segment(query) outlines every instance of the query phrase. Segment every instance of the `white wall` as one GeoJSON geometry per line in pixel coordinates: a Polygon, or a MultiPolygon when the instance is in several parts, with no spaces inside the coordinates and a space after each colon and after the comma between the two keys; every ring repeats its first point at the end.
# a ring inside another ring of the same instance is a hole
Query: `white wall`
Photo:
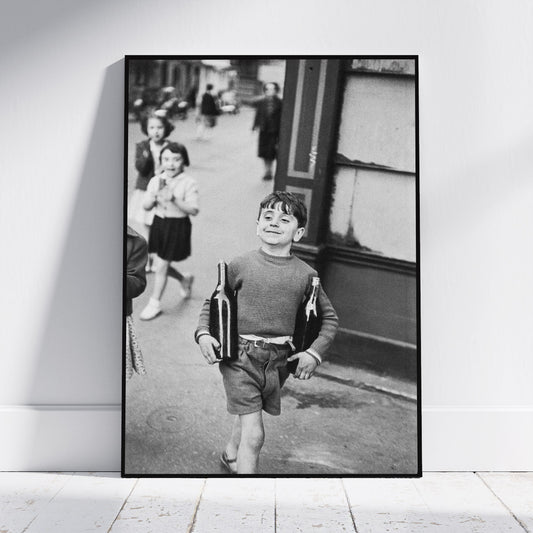
{"type": "Polygon", "coordinates": [[[0,469],[118,469],[120,464],[120,354],[123,113],[123,55],[128,54],[375,54],[420,54],[421,233],[424,469],[533,469],[533,248],[530,244],[533,224],[533,151],[532,96],[533,4],[527,0],[356,1],[336,0],[327,4],[318,0],[272,1],[229,0],[222,11],[216,1],[159,0],[155,2],[125,1],[10,0],[3,2],[0,29],[1,162],[3,250],[0,272],[2,283],[0,389],[0,469]]]}

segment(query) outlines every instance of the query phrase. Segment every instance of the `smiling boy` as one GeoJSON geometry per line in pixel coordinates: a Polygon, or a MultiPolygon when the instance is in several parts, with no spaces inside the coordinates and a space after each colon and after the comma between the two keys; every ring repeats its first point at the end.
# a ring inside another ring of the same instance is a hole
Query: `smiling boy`
{"type": "MultiPolygon", "coordinates": [[[[319,302],[322,313],[322,326],[318,337],[307,351],[291,355],[291,343],[297,310],[316,271],[291,253],[291,245],[303,237],[307,220],[307,208],[294,194],[278,191],[269,195],[261,202],[257,225],[257,234],[261,242],[260,248],[236,258],[228,264],[228,280],[231,287],[238,291],[239,360],[220,363],[226,395],[228,412],[236,416],[230,438],[221,456],[222,463],[230,473],[257,474],[259,455],[265,439],[262,410],[272,415],[280,415],[280,390],[288,376],[287,361],[298,359],[295,378],[309,380],[333,340],[338,326],[337,315],[324,291],[320,289],[319,302]]],[[[215,364],[218,342],[209,333],[209,300],[205,300],[195,337],[208,364],[215,364]]]]}

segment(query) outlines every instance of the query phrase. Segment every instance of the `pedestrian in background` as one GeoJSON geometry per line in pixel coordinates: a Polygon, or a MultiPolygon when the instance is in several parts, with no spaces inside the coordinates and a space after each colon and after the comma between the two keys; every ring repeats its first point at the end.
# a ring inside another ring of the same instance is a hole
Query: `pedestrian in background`
{"type": "MultiPolygon", "coordinates": [[[[154,215],[153,210],[147,211],[142,207],[148,184],[151,178],[161,172],[160,155],[162,148],[168,144],[167,138],[174,129],[174,125],[167,119],[165,114],[161,110],[152,112],[141,120],[141,131],[149,138],[136,144],[135,166],[138,172],[136,183],[129,205],[129,214],[128,218],[136,222],[139,232],[148,242],[150,229],[154,215]]],[[[153,261],[153,257],[149,257],[146,266],[147,271],[151,271],[153,261]]]]}
{"type": "MultiPolygon", "coordinates": [[[[257,225],[257,234],[261,242],[260,248],[236,258],[228,264],[228,288],[238,291],[238,313],[239,353],[237,360],[220,362],[219,369],[222,374],[228,412],[236,416],[230,438],[219,459],[229,473],[250,474],[257,473],[259,456],[265,437],[262,410],[272,415],[279,415],[281,411],[281,389],[289,374],[286,362],[298,359],[298,365],[294,375],[299,379],[310,379],[334,339],[338,324],[337,314],[322,288],[319,293],[319,303],[322,313],[322,325],[318,336],[309,349],[292,354],[291,345],[298,307],[306,294],[310,280],[318,272],[291,253],[291,245],[302,238],[307,220],[306,206],[294,194],[278,191],[269,195],[261,202],[257,225]]],[[[210,364],[217,362],[215,353],[220,343],[209,333],[210,302],[208,298],[202,308],[195,338],[203,355],[210,364]]]]}
{"type": "Polygon", "coordinates": [[[198,121],[196,140],[203,140],[208,138],[207,131],[215,127],[217,123],[217,118],[220,113],[218,105],[214,95],[213,94],[213,84],[207,84],[205,93],[203,94],[199,109],[199,113],[197,117],[197,123],[198,121]]]}
{"type": "Polygon", "coordinates": [[[199,214],[199,194],[196,180],[184,172],[184,167],[189,165],[189,157],[185,146],[170,141],[162,150],[160,154],[162,173],[152,178],[148,185],[143,205],[147,211],[155,207],[155,212],[148,243],[148,252],[156,254],[154,286],[152,296],[140,315],[141,320],[151,320],[162,312],[160,301],[166,286],[169,275],[179,281],[184,298],[190,298],[192,285],[194,279],[192,275],[182,273],[172,266],[171,262],[184,260],[191,255],[191,224],[190,217],[199,214]]]}
{"type": "Polygon", "coordinates": [[[263,88],[264,97],[256,103],[256,112],[252,130],[259,130],[258,147],[258,156],[263,160],[264,166],[264,171],[263,180],[272,180],[273,163],[277,156],[281,121],[282,101],[278,96],[279,90],[279,85],[274,82],[270,83],[266,83],[263,88]]]}
{"type": "Polygon", "coordinates": [[[129,226],[127,226],[126,257],[126,305],[125,309],[126,321],[126,330],[125,373],[128,380],[132,377],[134,371],[141,375],[146,374],[142,353],[135,333],[132,315],[132,300],[144,292],[146,285],[145,267],[148,259],[146,240],[129,226]]]}
{"type": "Polygon", "coordinates": [[[194,84],[189,90],[187,94],[186,100],[190,109],[195,109],[196,107],[196,102],[198,91],[198,87],[194,84]]]}

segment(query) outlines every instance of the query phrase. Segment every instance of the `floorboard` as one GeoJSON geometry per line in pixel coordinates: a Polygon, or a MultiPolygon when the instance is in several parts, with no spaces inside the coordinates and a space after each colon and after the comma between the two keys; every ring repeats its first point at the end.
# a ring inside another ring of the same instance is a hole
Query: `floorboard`
{"type": "Polygon", "coordinates": [[[533,472],[525,472],[523,473],[480,473],[478,475],[511,512],[528,533],[533,533],[533,472]]]}
{"type": "Polygon", "coordinates": [[[439,525],[432,511],[420,495],[419,491],[411,479],[357,479],[351,478],[343,480],[351,510],[353,514],[358,533],[380,533],[384,531],[391,531],[403,533],[408,533],[422,531],[430,531],[439,525]]]}
{"type": "Polygon", "coordinates": [[[34,473],[4,472],[0,475],[0,533],[16,533],[24,531],[34,520],[64,486],[73,474],[66,473],[57,474],[53,473],[34,473]]]}
{"type": "Polygon", "coordinates": [[[185,532],[193,521],[197,505],[205,483],[204,479],[166,478],[144,478],[136,480],[136,484],[111,528],[109,533],[145,533],[151,531],[155,533],[185,532]]]}
{"type": "Polygon", "coordinates": [[[344,481],[358,533],[378,532],[387,530],[396,532],[449,531],[456,533],[490,533],[509,532],[523,533],[523,529],[503,505],[474,473],[427,473],[420,479],[348,479],[344,481]]]}
{"type": "Polygon", "coordinates": [[[192,533],[224,533],[228,532],[251,533],[275,533],[275,478],[250,478],[244,479],[222,478],[213,478],[208,480],[204,489],[192,533]]]}
{"type": "Polygon", "coordinates": [[[533,473],[425,473],[421,479],[295,478],[163,478],[121,479],[118,473],[0,473],[0,533],[75,533],[99,531],[107,533],[293,533],[314,531],[360,533],[384,532],[411,533],[438,531],[457,533],[533,533],[533,473]]]}
{"type": "Polygon", "coordinates": [[[340,479],[329,478],[325,479],[315,478],[311,479],[300,478],[296,479],[276,479],[276,533],[290,533],[316,531],[331,532],[354,532],[354,527],[347,501],[345,492],[340,479]]]}
{"type": "Polygon", "coordinates": [[[98,531],[107,532],[119,512],[135,481],[134,479],[121,479],[118,474],[97,474],[82,473],[72,475],[50,502],[45,506],[23,533],[48,533],[65,532],[72,533],[98,531]]]}

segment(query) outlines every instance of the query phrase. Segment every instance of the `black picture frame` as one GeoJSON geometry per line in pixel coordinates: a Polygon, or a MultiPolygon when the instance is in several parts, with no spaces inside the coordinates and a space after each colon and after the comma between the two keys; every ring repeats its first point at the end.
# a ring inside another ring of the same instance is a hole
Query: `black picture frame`
{"type": "MultiPolygon", "coordinates": [[[[347,360],[351,342],[350,329],[341,325],[343,332],[342,345],[339,349],[338,361],[343,365],[359,364],[364,371],[383,377],[388,374],[382,368],[389,369],[392,377],[402,383],[408,383],[407,390],[417,390],[414,395],[380,387],[375,384],[356,383],[354,379],[344,380],[332,375],[327,382],[349,387],[360,386],[354,389],[366,394],[381,394],[392,405],[396,402],[409,402],[409,423],[416,435],[410,440],[409,471],[396,471],[391,461],[387,471],[377,471],[376,465],[363,471],[339,468],[333,473],[329,467],[320,468],[320,462],[317,467],[302,471],[299,467],[292,471],[287,467],[283,472],[282,461],[278,463],[276,471],[261,471],[256,474],[239,474],[243,477],[399,477],[412,478],[422,476],[421,357],[420,304],[421,300],[420,267],[420,198],[419,194],[420,178],[419,153],[419,80],[417,55],[385,55],[355,55],[351,56],[270,56],[266,58],[255,56],[209,56],[209,61],[236,60],[251,62],[268,59],[288,62],[307,61],[306,65],[326,65],[324,74],[326,81],[334,80],[323,97],[324,107],[331,103],[328,113],[330,120],[318,124],[315,132],[301,133],[311,138],[314,134],[323,139],[328,138],[330,142],[322,155],[319,147],[313,164],[320,167],[311,188],[307,189],[302,172],[296,170],[298,155],[290,154],[286,144],[285,151],[280,147],[278,166],[283,166],[283,176],[276,174],[273,186],[280,186],[301,196],[311,213],[316,213],[320,223],[309,226],[304,241],[294,252],[322,273],[328,270],[328,258],[332,258],[336,265],[342,265],[330,277],[353,268],[363,271],[382,273],[382,277],[374,278],[392,284],[399,279],[408,279],[408,290],[403,285],[397,294],[392,286],[388,294],[395,294],[399,301],[406,292],[412,295],[409,301],[400,304],[413,310],[410,320],[416,324],[411,334],[415,342],[406,342],[400,339],[390,343],[390,351],[384,350],[380,340],[380,335],[372,334],[358,338],[356,348],[363,354],[356,357],[355,363],[347,360]],[[328,233],[328,218],[335,193],[332,182],[338,165],[355,169],[362,174],[366,172],[379,172],[404,177],[413,184],[414,227],[412,237],[415,250],[413,260],[394,257],[369,249],[355,239],[335,242],[328,233]],[[368,80],[386,79],[392,87],[395,80],[412,88],[413,107],[412,120],[414,124],[412,169],[398,168],[375,161],[363,161],[352,158],[338,158],[337,145],[344,101],[344,91],[348,74],[354,72],[368,80]],[[405,64],[412,65],[412,70],[406,69],[405,64]],[[382,70],[375,68],[377,64],[382,64],[382,70]],[[296,174],[291,177],[291,168],[296,174]]],[[[133,453],[127,439],[137,440],[135,455],[158,454],[166,449],[169,457],[173,452],[168,450],[170,438],[163,439],[155,447],[153,438],[143,444],[143,433],[159,431],[153,428],[160,422],[154,422],[151,427],[147,417],[143,422],[148,425],[135,434],[134,426],[138,429],[142,424],[138,421],[131,425],[128,419],[128,394],[131,384],[135,383],[136,390],[143,391],[143,376],[134,376],[133,381],[127,381],[124,370],[122,378],[121,472],[122,477],[232,477],[220,468],[218,456],[223,442],[204,457],[197,457],[198,471],[179,471],[168,461],[168,471],[160,466],[135,468],[130,457],[133,453]]],[[[195,63],[204,60],[207,56],[151,55],[127,55],[125,59],[124,124],[124,222],[123,329],[123,366],[126,367],[126,321],[125,314],[127,303],[126,262],[126,229],[129,221],[128,214],[129,187],[132,183],[132,127],[138,128],[138,123],[132,120],[132,89],[130,85],[132,66],[141,62],[168,62],[178,61],[195,63]]],[[[189,439],[188,431],[195,432],[190,425],[174,433],[175,443],[182,442],[191,453],[195,452],[194,441],[189,439]]],[[[290,117],[284,112],[281,125],[288,131],[294,116],[290,117]]],[[[214,288],[216,280],[216,262],[209,267],[212,274],[210,288],[214,288]]],[[[149,346],[142,343],[147,341],[140,335],[140,343],[148,363],[149,346]]],[[[204,422],[196,418],[195,424],[209,426],[210,420],[208,416],[204,422]]],[[[197,365],[206,365],[199,351],[197,351],[197,365]]],[[[222,387],[218,391],[217,401],[223,403],[222,387]]],[[[209,430],[204,428],[206,441],[210,440],[209,430]]],[[[337,283],[335,291],[341,291],[343,283],[337,283]]],[[[203,166],[214,165],[212,157],[208,163],[202,162],[203,166]]],[[[208,298],[210,291],[203,290],[202,296],[208,298]]],[[[193,337],[195,328],[191,328],[189,342],[193,337]]],[[[191,158],[191,171],[197,163],[191,158]]],[[[249,178],[259,183],[260,176],[249,178]]],[[[304,93],[300,98],[313,98],[304,93]]],[[[180,124],[176,118],[176,130],[180,124]]],[[[242,199],[236,198],[236,206],[242,199]]],[[[152,394],[156,388],[152,382],[152,394]]],[[[382,461],[388,461],[388,457],[382,457],[382,461]]],[[[297,98],[293,93],[288,98],[297,98]]],[[[182,449],[174,453],[181,455],[182,449]]],[[[300,115],[302,125],[305,121],[300,115]]],[[[376,434],[375,439],[383,437],[376,434]]],[[[355,447],[352,454],[357,455],[355,447]]],[[[194,118],[190,115],[187,122],[194,118]]],[[[371,273],[367,279],[373,279],[371,273]]],[[[160,465],[161,461],[153,461],[160,465]]]]}

